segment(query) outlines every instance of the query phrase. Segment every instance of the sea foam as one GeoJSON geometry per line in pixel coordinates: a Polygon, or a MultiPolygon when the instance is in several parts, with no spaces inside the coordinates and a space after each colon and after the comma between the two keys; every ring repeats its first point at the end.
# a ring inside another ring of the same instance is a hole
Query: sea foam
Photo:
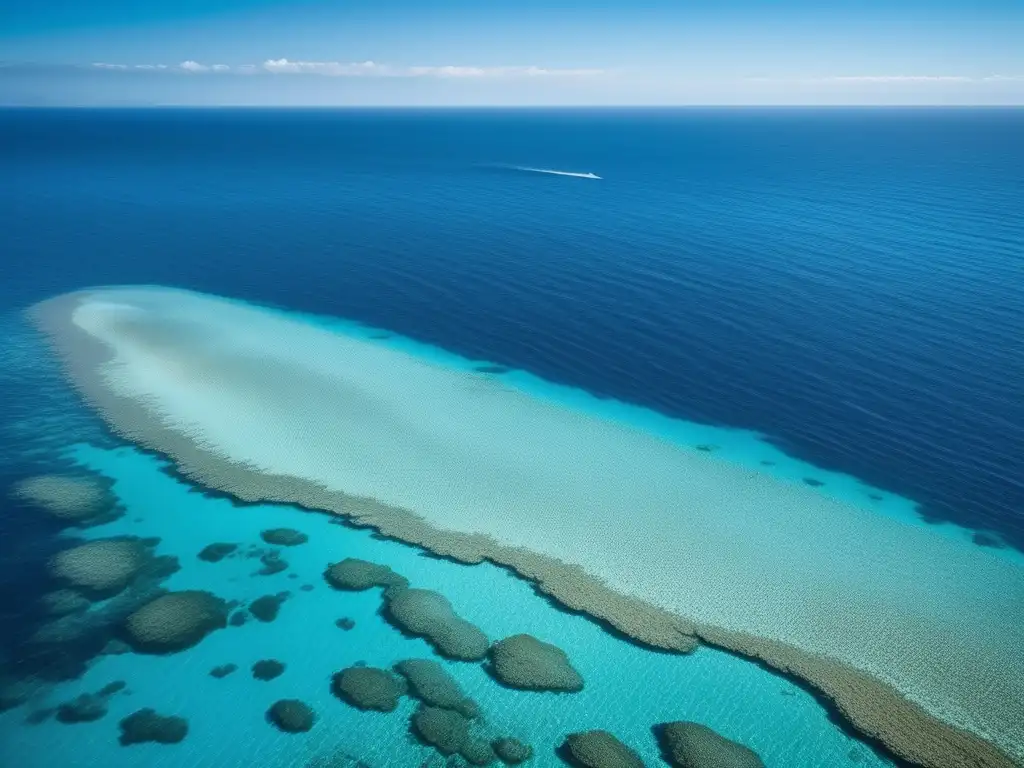
{"type": "Polygon", "coordinates": [[[294,479],[415,513],[442,537],[475,534],[484,556],[491,541],[507,550],[535,553],[577,568],[628,599],[620,605],[651,605],[679,617],[681,628],[802,675],[833,698],[857,726],[871,730],[902,755],[931,765],[1007,765],[963,732],[979,736],[1024,759],[1024,732],[1018,704],[1024,699],[1024,568],[921,525],[910,525],[668,440],[630,424],[535,396],[502,381],[277,311],[184,291],[152,287],[102,289],[45,302],[36,312],[68,358],[74,378],[117,430],[130,435],[164,432],[186,438],[192,453],[231,463],[239,472],[294,479]],[[876,711],[874,680],[913,703],[907,709],[876,711]],[[951,728],[933,739],[929,717],[951,728]]]}

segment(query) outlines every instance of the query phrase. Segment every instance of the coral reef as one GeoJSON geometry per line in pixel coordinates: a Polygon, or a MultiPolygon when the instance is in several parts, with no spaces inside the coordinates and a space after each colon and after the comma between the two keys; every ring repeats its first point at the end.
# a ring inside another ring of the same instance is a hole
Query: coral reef
{"type": "Polygon", "coordinates": [[[451,710],[428,706],[420,706],[413,715],[411,721],[412,730],[422,741],[433,747],[444,756],[459,754],[469,740],[469,722],[460,714],[451,710]]]}
{"type": "Polygon", "coordinates": [[[590,731],[570,734],[566,739],[563,746],[564,751],[571,756],[572,762],[583,768],[644,768],[644,763],[637,754],[609,732],[602,730],[592,730],[590,731]]]}
{"type": "Polygon", "coordinates": [[[577,692],[583,689],[584,682],[581,676],[572,666],[566,654],[558,647],[541,641],[527,633],[509,637],[494,644],[490,650],[491,672],[503,685],[524,690],[577,692]]]}
{"type": "Polygon", "coordinates": [[[279,546],[295,546],[308,542],[308,536],[300,531],[288,528],[276,528],[261,531],[260,536],[268,544],[279,546]]]}
{"type": "Polygon", "coordinates": [[[421,659],[400,660],[393,668],[408,681],[410,695],[430,706],[453,710],[470,719],[478,717],[480,713],[477,704],[465,695],[456,680],[437,661],[421,659]]]}
{"type": "Polygon", "coordinates": [[[91,722],[101,719],[107,714],[107,706],[105,698],[90,694],[82,694],[74,699],[59,705],[56,712],[56,718],[59,722],[67,724],[91,722]]]}
{"type": "Polygon", "coordinates": [[[691,722],[679,721],[657,725],[654,729],[666,759],[674,768],[764,768],[764,764],[756,753],[741,744],[727,739],[706,726],[691,722]]]}
{"type": "Polygon", "coordinates": [[[122,746],[146,743],[173,744],[181,742],[186,736],[188,731],[188,723],[184,718],[176,716],[161,716],[149,707],[137,711],[121,720],[119,724],[121,732],[119,741],[122,746]]]}
{"type": "Polygon", "coordinates": [[[238,545],[234,543],[229,543],[219,542],[210,544],[203,548],[198,555],[199,559],[206,562],[215,563],[233,554],[237,550],[238,545]]]}
{"type": "Polygon", "coordinates": [[[258,620],[262,622],[272,622],[277,618],[281,605],[288,599],[289,595],[286,591],[272,595],[267,595],[254,600],[249,606],[250,613],[258,620]]]}
{"type": "Polygon", "coordinates": [[[49,568],[53,576],[93,600],[106,599],[121,592],[139,573],[146,564],[148,549],[136,539],[101,539],[88,542],[58,553],[51,560],[49,568]]]}
{"type": "Polygon", "coordinates": [[[407,587],[409,581],[386,566],[354,558],[347,558],[328,567],[324,574],[326,581],[333,587],[340,590],[361,591],[374,587],[407,587]]]}
{"type": "Polygon", "coordinates": [[[177,652],[197,644],[211,632],[226,626],[228,609],[225,601],[206,591],[191,590],[165,594],[148,603],[128,617],[123,624],[125,641],[137,652],[161,654],[177,652]]]}
{"type": "Polygon", "coordinates": [[[287,733],[297,733],[310,731],[316,719],[313,710],[304,702],[294,699],[286,699],[275,702],[268,710],[266,716],[268,721],[274,725],[280,730],[287,733]]]}
{"type": "Polygon", "coordinates": [[[253,678],[262,681],[269,681],[281,675],[285,670],[285,664],[279,661],[272,659],[256,661],[251,668],[253,678]]]}
{"type": "Polygon", "coordinates": [[[215,678],[221,679],[235,672],[238,668],[236,664],[232,663],[229,663],[220,665],[210,670],[209,675],[215,678]]]}
{"type": "Polygon", "coordinates": [[[517,739],[509,737],[504,737],[493,740],[491,744],[493,751],[502,762],[508,765],[518,765],[527,761],[533,756],[533,750],[531,746],[517,739]]]}
{"type": "Polygon", "coordinates": [[[58,520],[68,525],[88,526],[110,521],[120,515],[107,481],[98,476],[89,474],[59,475],[51,474],[27,478],[14,485],[13,494],[16,498],[39,507],[58,520]]]}
{"type": "Polygon", "coordinates": [[[125,689],[126,685],[125,681],[114,681],[95,693],[85,693],[68,702],[59,705],[56,709],[56,718],[59,722],[67,724],[87,722],[92,722],[100,719],[107,714],[107,703],[110,697],[125,689]]]}
{"type": "Polygon", "coordinates": [[[406,633],[426,639],[440,655],[453,660],[476,661],[486,656],[489,643],[485,634],[474,625],[458,616],[448,600],[440,593],[428,590],[408,588],[392,589],[385,594],[385,616],[406,633]]]}
{"type": "Polygon", "coordinates": [[[281,558],[280,554],[276,550],[261,555],[260,559],[262,567],[254,573],[260,576],[268,576],[276,574],[286,570],[289,566],[288,562],[281,558]]]}
{"type": "MultiPolygon", "coordinates": [[[[155,393],[111,388],[99,366],[119,343],[133,343],[117,324],[122,318],[102,316],[107,298],[137,304],[159,329],[166,309],[179,304],[193,309],[212,332],[229,332],[233,321],[219,319],[227,313],[256,313],[260,310],[230,305],[201,295],[157,289],[109,289],[68,295],[39,304],[32,315],[62,355],[72,381],[118,436],[173,458],[177,472],[245,502],[274,502],[333,512],[349,523],[426,548],[435,554],[470,564],[486,559],[514,570],[538,590],[570,609],[587,613],[638,642],[673,651],[689,652],[697,646],[697,637],[802,679],[835,707],[852,727],[877,739],[900,758],[933,768],[990,768],[1016,765],[1024,759],[1024,721],[1018,716],[1024,673],[1019,650],[1020,622],[1014,623],[1015,612],[1003,610],[1023,593],[1018,570],[995,559],[976,557],[977,547],[964,547],[923,529],[902,530],[906,535],[886,560],[887,584],[900,580],[924,588],[941,578],[964,587],[955,594],[943,589],[946,611],[936,621],[913,622],[904,605],[885,602],[917,593],[904,588],[878,596],[888,615],[906,617],[905,623],[887,629],[904,631],[902,644],[865,644],[865,638],[875,637],[879,623],[871,616],[841,625],[847,631],[825,632],[818,639],[803,632],[809,627],[774,612],[741,612],[751,625],[725,630],[717,626],[721,617],[708,613],[716,605],[734,607],[732,593],[752,594],[750,590],[737,590],[733,579],[690,584],[680,592],[674,582],[665,581],[666,592],[656,596],[649,588],[625,594],[600,578],[601,573],[502,542],[490,535],[461,532],[421,514],[367,497],[351,496],[319,478],[257,470],[247,456],[215,452],[195,434],[186,434],[170,425],[151,403],[155,393]],[[958,599],[972,592],[973,584],[999,584],[987,601],[958,599]],[[716,602],[710,586],[727,590],[727,599],[716,602]],[[955,656],[959,662],[934,675],[944,660],[955,656]],[[855,667],[851,655],[865,653],[871,658],[855,667]],[[937,554],[946,555],[941,572],[933,568],[937,554]],[[687,593],[695,602],[687,603],[677,596],[687,593]]],[[[859,586],[874,584],[875,561],[861,556],[865,541],[885,546],[887,526],[873,518],[859,535],[815,539],[839,551],[829,560],[860,572],[870,571],[859,586]]],[[[828,523],[834,513],[845,526],[860,519],[848,509],[794,482],[779,497],[779,509],[790,509],[782,496],[791,492],[827,513],[798,521],[809,529],[828,523]]],[[[774,595],[792,597],[809,584],[823,581],[789,578],[800,571],[767,570],[745,561],[743,573],[754,574],[774,595]]],[[[800,608],[807,600],[791,599],[776,604],[800,608]]],[[[832,593],[839,601],[855,596],[850,589],[832,593]]],[[[693,562],[665,553],[659,562],[693,562]]],[[[187,358],[195,351],[184,342],[177,351],[187,358]]],[[[751,494],[735,494],[726,501],[756,498],[751,494]]],[[[796,547],[799,535],[783,540],[796,547]]]]}
{"type": "Polygon", "coordinates": [[[390,712],[397,708],[400,699],[406,692],[407,688],[403,678],[383,669],[361,666],[353,666],[336,673],[332,679],[332,692],[339,698],[358,709],[390,712]]]}
{"type": "Polygon", "coordinates": [[[352,630],[355,626],[355,621],[348,617],[342,617],[335,621],[335,625],[340,629],[347,631],[352,630]]]}

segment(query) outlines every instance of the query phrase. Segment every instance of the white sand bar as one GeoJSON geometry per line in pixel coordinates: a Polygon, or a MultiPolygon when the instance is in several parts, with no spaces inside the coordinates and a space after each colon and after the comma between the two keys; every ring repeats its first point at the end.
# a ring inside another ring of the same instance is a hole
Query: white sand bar
{"type": "Polygon", "coordinates": [[[619,591],[701,623],[790,644],[875,675],[938,718],[988,739],[1019,759],[1024,753],[1024,568],[973,545],[827,497],[820,491],[741,467],[602,417],[530,395],[495,377],[480,375],[284,313],[190,292],[160,288],[113,288],[92,291],[60,304],[69,314],[67,335],[84,332],[107,347],[112,357],[100,366],[101,379],[114,393],[142,404],[165,425],[224,458],[269,473],[294,476],[414,511],[439,529],[479,533],[581,566],[619,591]]]}

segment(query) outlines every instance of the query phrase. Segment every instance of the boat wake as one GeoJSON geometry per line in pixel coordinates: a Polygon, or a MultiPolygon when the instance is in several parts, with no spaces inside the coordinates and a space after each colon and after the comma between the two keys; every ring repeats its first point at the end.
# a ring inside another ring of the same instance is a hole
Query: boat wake
{"type": "Polygon", "coordinates": [[[514,169],[525,172],[539,173],[579,178],[594,179],[599,180],[603,178],[591,172],[577,172],[561,170],[521,166],[514,166],[514,169]]]}

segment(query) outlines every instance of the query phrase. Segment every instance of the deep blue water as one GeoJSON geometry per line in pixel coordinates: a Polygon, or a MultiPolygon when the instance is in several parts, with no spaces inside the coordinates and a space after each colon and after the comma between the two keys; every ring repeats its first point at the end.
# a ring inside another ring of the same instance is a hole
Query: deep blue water
{"type": "MultiPolygon", "coordinates": [[[[491,360],[687,419],[760,430],[793,454],[915,499],[929,516],[992,532],[1024,549],[1024,110],[786,110],[643,111],[86,111],[0,111],[0,306],[9,313],[49,294],[97,284],[148,283],[175,285],[364,321],[474,357],[491,360]],[[599,181],[515,170],[516,165],[598,173],[599,181]]],[[[0,408],[15,409],[17,398],[7,383],[0,408]]]]}

